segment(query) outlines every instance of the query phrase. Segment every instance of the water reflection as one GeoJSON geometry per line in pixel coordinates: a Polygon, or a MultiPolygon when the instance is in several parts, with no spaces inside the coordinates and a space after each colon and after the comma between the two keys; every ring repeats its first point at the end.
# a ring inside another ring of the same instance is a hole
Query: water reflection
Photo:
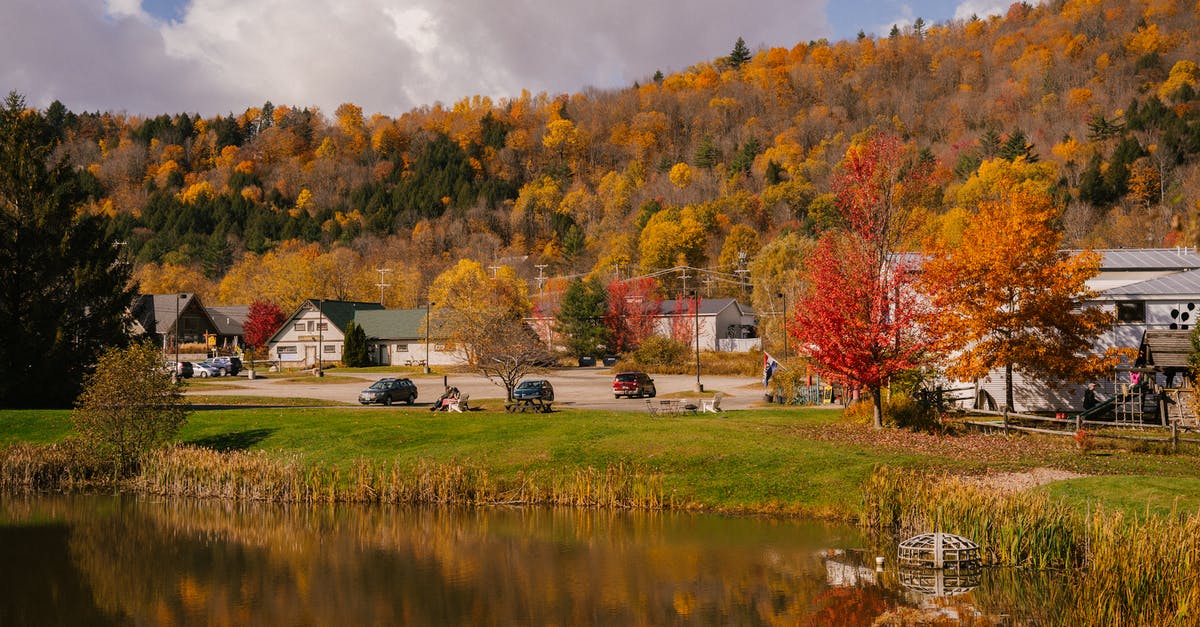
{"type": "MultiPolygon", "coordinates": [[[[896,607],[929,605],[899,584],[894,573],[875,574],[869,544],[854,528],[792,521],[679,514],[530,509],[290,507],[218,502],[149,500],[130,497],[5,498],[0,505],[0,564],[29,564],[28,568],[5,567],[0,582],[0,625],[102,624],[195,625],[503,625],[759,624],[866,625],[896,607]]],[[[964,616],[988,617],[968,596],[955,598],[964,616]]]]}

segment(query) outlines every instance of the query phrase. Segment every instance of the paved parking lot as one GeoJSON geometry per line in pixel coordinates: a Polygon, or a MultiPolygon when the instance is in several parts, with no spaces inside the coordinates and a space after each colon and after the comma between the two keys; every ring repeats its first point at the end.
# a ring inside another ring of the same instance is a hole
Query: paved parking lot
{"type": "MultiPolygon", "coordinates": [[[[243,376],[212,380],[219,389],[207,389],[208,385],[192,385],[189,393],[210,396],[224,395],[309,398],[356,403],[358,392],[367,387],[375,380],[389,376],[407,376],[418,386],[418,404],[427,406],[443,392],[443,380],[470,395],[473,405],[499,408],[504,396],[503,388],[476,374],[456,373],[445,376],[396,373],[354,373],[332,370],[325,373],[331,377],[353,377],[357,381],[345,383],[306,383],[302,379],[261,379],[249,380],[243,376]]],[[[614,399],[611,389],[613,374],[608,368],[564,368],[537,377],[548,379],[554,385],[556,398],[555,405],[595,409],[645,411],[646,403],[641,399],[614,399]]],[[[701,381],[705,390],[725,392],[722,409],[740,409],[763,404],[764,390],[759,379],[749,377],[705,376],[701,373],[701,381]]],[[[695,398],[696,376],[692,375],[652,375],[659,396],[686,397],[689,393],[695,398]]]]}

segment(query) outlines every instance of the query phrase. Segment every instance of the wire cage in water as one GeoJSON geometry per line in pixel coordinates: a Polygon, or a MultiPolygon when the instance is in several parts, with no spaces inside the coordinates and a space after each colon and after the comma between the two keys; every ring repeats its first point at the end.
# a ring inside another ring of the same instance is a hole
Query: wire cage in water
{"type": "Polygon", "coordinates": [[[901,542],[898,550],[899,566],[906,568],[945,569],[963,570],[979,568],[981,564],[980,547],[971,540],[952,534],[936,532],[918,535],[901,542]]]}

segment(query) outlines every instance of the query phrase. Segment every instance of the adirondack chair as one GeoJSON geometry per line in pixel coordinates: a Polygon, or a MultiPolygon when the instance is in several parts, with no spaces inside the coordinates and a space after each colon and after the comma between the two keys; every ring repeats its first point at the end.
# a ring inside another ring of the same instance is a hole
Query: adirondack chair
{"type": "Polygon", "coordinates": [[[712,399],[703,399],[701,402],[701,411],[704,412],[718,413],[724,411],[719,407],[724,394],[723,392],[719,392],[714,395],[712,399]]]}

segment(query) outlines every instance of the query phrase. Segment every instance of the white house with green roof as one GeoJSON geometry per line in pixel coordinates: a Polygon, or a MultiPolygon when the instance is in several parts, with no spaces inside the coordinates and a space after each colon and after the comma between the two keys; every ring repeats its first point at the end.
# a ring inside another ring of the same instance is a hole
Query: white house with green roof
{"type": "Polygon", "coordinates": [[[398,309],[394,310],[373,310],[356,312],[355,322],[363,327],[373,362],[379,365],[406,366],[443,365],[458,365],[463,363],[463,355],[446,340],[435,324],[428,335],[426,331],[426,309],[398,309]]]}
{"type": "Polygon", "coordinates": [[[379,303],[330,300],[318,300],[310,299],[303,302],[267,343],[271,359],[276,361],[281,368],[303,369],[316,367],[341,360],[347,325],[361,313],[384,309],[379,303]]]}

